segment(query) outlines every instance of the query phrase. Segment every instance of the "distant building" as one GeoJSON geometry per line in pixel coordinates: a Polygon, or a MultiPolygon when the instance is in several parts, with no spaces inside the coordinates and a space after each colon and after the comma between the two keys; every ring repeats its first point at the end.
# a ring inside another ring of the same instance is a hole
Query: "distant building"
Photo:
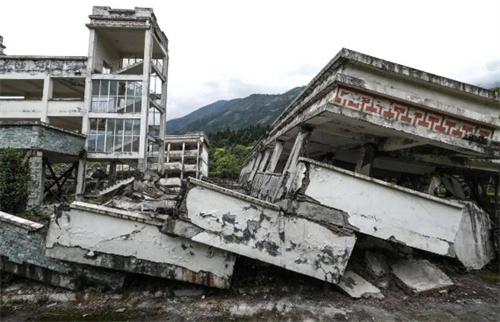
{"type": "Polygon", "coordinates": [[[208,177],[208,164],[209,144],[208,139],[203,132],[195,132],[182,135],[166,135],[165,140],[166,149],[165,154],[166,167],[167,177],[178,177],[181,179],[185,179],[190,176],[199,179],[199,178],[208,177]]]}

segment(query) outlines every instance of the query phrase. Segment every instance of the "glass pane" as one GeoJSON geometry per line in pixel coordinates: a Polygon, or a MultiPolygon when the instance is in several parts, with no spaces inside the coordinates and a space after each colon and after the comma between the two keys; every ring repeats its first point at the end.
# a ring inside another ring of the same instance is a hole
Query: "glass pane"
{"type": "Polygon", "coordinates": [[[100,80],[100,96],[103,97],[107,97],[109,93],[109,81],[107,80],[100,80]]]}
{"type": "Polygon", "coordinates": [[[135,119],[133,123],[133,129],[132,131],[133,135],[140,135],[140,121],[139,119],[135,119]]]}
{"type": "Polygon", "coordinates": [[[132,152],[139,152],[139,146],[140,138],[138,136],[134,136],[132,142],[132,152]]]}
{"type": "Polygon", "coordinates": [[[106,144],[105,151],[108,153],[112,152],[113,143],[114,139],[114,128],[115,120],[111,119],[108,119],[107,122],[106,140],[106,144]]]}
{"type": "Polygon", "coordinates": [[[141,112],[142,108],[141,109],[142,103],[141,97],[137,97],[135,103],[135,111],[133,112],[137,113],[141,112]]]}
{"type": "Polygon", "coordinates": [[[97,96],[99,95],[99,91],[100,81],[98,80],[93,80],[92,83],[92,96],[97,96]]]}
{"type": "Polygon", "coordinates": [[[126,87],[126,81],[119,81],[118,84],[118,95],[124,96],[125,95],[126,87]]]}
{"type": "Polygon", "coordinates": [[[114,137],[114,152],[122,152],[122,135],[118,135],[114,137]]]}
{"type": "Polygon", "coordinates": [[[123,151],[126,152],[131,152],[132,150],[132,136],[125,136],[124,139],[124,144],[123,151]]]}
{"type": "Polygon", "coordinates": [[[126,103],[127,103],[125,111],[128,113],[130,113],[134,112],[134,103],[135,99],[132,97],[133,98],[128,97],[126,103]]]}
{"type": "Polygon", "coordinates": [[[128,97],[132,97],[136,95],[135,94],[136,83],[138,82],[128,81],[127,84],[127,95],[128,97]]]}
{"type": "Polygon", "coordinates": [[[135,120],[125,120],[125,135],[132,135],[132,131],[133,121],[135,120]]]}
{"type": "Polygon", "coordinates": [[[95,152],[96,148],[97,130],[97,123],[96,119],[90,119],[90,129],[88,145],[88,151],[91,152],[95,152]]]}

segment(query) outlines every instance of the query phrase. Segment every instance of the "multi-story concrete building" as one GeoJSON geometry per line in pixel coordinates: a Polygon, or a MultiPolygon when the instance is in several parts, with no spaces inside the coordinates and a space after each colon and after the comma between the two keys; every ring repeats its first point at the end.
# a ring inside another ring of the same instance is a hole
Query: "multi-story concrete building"
{"type": "MultiPolygon", "coordinates": [[[[149,150],[156,150],[160,172],[164,170],[164,149],[165,117],[167,96],[168,52],[168,39],[161,30],[151,8],[136,8],[132,10],[114,9],[107,7],[94,7],[87,26],[89,33],[88,56],[21,56],[5,55],[3,41],[0,36],[0,120],[9,122],[10,129],[19,121],[37,121],[49,124],[53,128],[75,131],[87,137],[77,149],[85,152],[79,159],[77,193],[83,193],[85,188],[85,169],[88,161],[98,161],[104,164],[109,171],[113,171],[117,163],[123,162],[142,170],[147,168],[149,150]]],[[[4,140],[3,145],[17,147],[14,135],[11,142],[4,140]]]]}

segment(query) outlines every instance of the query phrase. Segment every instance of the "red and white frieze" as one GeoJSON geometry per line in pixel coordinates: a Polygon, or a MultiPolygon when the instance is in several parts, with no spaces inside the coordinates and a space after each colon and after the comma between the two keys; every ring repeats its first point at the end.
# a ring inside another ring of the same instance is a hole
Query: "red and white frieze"
{"type": "Polygon", "coordinates": [[[494,129],[443,114],[407,104],[394,101],[385,98],[373,96],[365,93],[343,87],[339,87],[333,101],[337,104],[349,108],[370,114],[382,116],[383,118],[404,124],[433,131],[442,134],[463,138],[471,135],[491,139],[494,133],[494,129]]]}

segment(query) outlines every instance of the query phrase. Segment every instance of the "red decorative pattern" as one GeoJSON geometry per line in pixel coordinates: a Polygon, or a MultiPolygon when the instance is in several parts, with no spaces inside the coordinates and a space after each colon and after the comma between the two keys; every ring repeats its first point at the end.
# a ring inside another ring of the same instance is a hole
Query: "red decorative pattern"
{"type": "Polygon", "coordinates": [[[461,138],[470,135],[491,139],[494,133],[494,129],[462,120],[439,113],[427,110],[417,107],[396,102],[383,98],[369,95],[342,87],[338,87],[334,102],[345,107],[364,112],[369,114],[378,115],[390,120],[420,128],[424,128],[439,133],[461,138]]]}

